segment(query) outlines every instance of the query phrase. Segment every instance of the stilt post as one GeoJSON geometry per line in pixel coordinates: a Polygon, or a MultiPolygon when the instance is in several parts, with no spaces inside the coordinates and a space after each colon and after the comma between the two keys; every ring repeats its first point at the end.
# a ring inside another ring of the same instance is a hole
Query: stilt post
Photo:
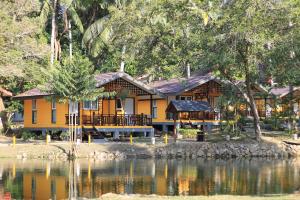
{"type": "Polygon", "coordinates": [[[91,143],[91,134],[89,132],[88,139],[88,145],[92,144],[91,143]]]}
{"type": "Polygon", "coordinates": [[[165,144],[168,144],[168,134],[166,132],[165,136],[164,140],[165,138],[165,144]]]}
{"type": "Polygon", "coordinates": [[[133,144],[133,140],[132,133],[130,133],[130,144],[132,145],[133,144]]]}
{"type": "Polygon", "coordinates": [[[15,149],[16,143],[16,136],[14,134],[13,139],[13,146],[15,149]]]}

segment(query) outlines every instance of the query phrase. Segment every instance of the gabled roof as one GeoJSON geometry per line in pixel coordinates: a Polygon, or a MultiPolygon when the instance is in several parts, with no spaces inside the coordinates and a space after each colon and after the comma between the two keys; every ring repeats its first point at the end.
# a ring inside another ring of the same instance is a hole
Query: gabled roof
{"type": "Polygon", "coordinates": [[[33,97],[41,97],[51,95],[48,93],[42,92],[40,89],[36,88],[29,90],[23,93],[19,94],[13,97],[16,99],[19,99],[33,97]]]}
{"type": "MultiPolygon", "coordinates": [[[[129,75],[123,72],[112,72],[110,73],[103,73],[95,75],[96,83],[96,87],[100,87],[107,83],[111,82],[119,78],[121,78],[125,80],[139,88],[150,94],[154,94],[154,92],[149,87],[138,81],[129,75]]],[[[41,97],[51,95],[51,94],[43,92],[39,89],[37,88],[35,88],[15,96],[14,98],[19,99],[33,97],[41,97]]]]}
{"type": "Polygon", "coordinates": [[[164,95],[177,95],[183,92],[188,91],[198,86],[206,83],[212,80],[214,80],[218,82],[221,82],[217,78],[212,75],[212,73],[208,73],[203,75],[197,75],[199,74],[194,75],[189,78],[176,78],[168,80],[166,80],[156,81],[148,85],[157,92],[164,95]]]}
{"type": "Polygon", "coordinates": [[[131,76],[126,73],[122,72],[112,72],[108,73],[102,73],[95,76],[96,81],[97,83],[97,87],[100,87],[107,83],[111,82],[119,78],[121,78],[132,84],[150,94],[154,94],[153,90],[149,87],[147,86],[143,83],[135,79],[131,76]]]}
{"type": "Polygon", "coordinates": [[[0,96],[7,97],[11,97],[12,95],[12,93],[8,91],[1,87],[0,88],[0,96]]]}
{"type": "MultiPolygon", "coordinates": [[[[290,93],[290,89],[288,85],[287,87],[275,88],[271,89],[270,93],[276,96],[281,98],[284,97],[290,93]]],[[[300,87],[293,87],[293,91],[296,91],[300,89],[300,87]]]]}
{"type": "Polygon", "coordinates": [[[166,112],[196,112],[209,111],[213,111],[213,110],[209,104],[208,102],[201,101],[197,101],[179,100],[172,100],[169,105],[167,109],[166,108],[166,112]]]}

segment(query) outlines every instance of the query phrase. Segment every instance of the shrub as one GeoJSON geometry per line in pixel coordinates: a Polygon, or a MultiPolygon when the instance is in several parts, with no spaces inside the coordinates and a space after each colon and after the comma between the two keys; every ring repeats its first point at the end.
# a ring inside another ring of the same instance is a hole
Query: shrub
{"type": "Polygon", "coordinates": [[[65,141],[69,139],[69,132],[68,131],[64,131],[60,134],[60,138],[65,141]]]}
{"type": "Polygon", "coordinates": [[[285,128],[285,124],[284,119],[280,118],[276,116],[272,116],[272,117],[264,119],[264,121],[263,122],[265,127],[267,127],[267,129],[274,130],[284,130],[285,128]]]}
{"type": "Polygon", "coordinates": [[[184,137],[182,138],[196,138],[197,134],[198,131],[199,133],[199,130],[197,129],[179,129],[179,133],[184,137]]]}
{"type": "Polygon", "coordinates": [[[21,137],[24,141],[29,141],[27,140],[34,139],[35,138],[35,134],[33,132],[27,131],[23,131],[21,137]]]}

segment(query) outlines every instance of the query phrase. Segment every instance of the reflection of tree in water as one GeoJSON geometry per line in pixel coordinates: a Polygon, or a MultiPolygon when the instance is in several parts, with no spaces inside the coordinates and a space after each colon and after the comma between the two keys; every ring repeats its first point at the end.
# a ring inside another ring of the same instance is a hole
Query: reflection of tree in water
{"type": "Polygon", "coordinates": [[[1,165],[0,167],[0,198],[6,194],[4,193],[10,193],[11,196],[16,199],[22,199],[23,197],[23,182],[22,173],[18,172],[17,173],[14,165],[10,170],[6,169],[4,169],[1,165]]]}

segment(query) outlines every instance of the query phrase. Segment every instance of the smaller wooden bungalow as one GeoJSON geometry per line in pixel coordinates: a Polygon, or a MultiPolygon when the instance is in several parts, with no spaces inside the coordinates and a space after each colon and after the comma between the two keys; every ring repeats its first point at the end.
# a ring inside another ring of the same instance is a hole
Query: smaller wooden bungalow
{"type": "Polygon", "coordinates": [[[201,119],[204,121],[211,118],[215,118],[212,116],[215,114],[208,102],[201,101],[181,100],[172,100],[169,104],[166,110],[166,114],[169,119],[174,121],[174,127],[173,131],[174,137],[176,134],[176,128],[180,128],[179,127],[180,124],[182,124],[182,120],[189,120],[191,125],[192,125],[191,119],[192,120],[196,119],[197,120],[201,119]],[[181,122],[178,125],[177,121],[181,122]]]}
{"type": "Polygon", "coordinates": [[[204,120],[212,118],[214,118],[215,113],[211,107],[208,102],[200,101],[180,100],[172,100],[169,104],[166,110],[166,114],[168,119],[173,120],[196,120],[194,119],[200,120],[204,120]]]}
{"type": "Polygon", "coordinates": [[[300,117],[300,87],[295,87],[291,88],[293,89],[292,94],[288,85],[287,87],[275,88],[271,89],[270,93],[272,96],[269,100],[266,105],[268,111],[268,115],[270,116],[275,113],[275,112],[280,113],[286,112],[289,108],[290,100],[293,105],[293,108],[294,114],[300,117]]]}

